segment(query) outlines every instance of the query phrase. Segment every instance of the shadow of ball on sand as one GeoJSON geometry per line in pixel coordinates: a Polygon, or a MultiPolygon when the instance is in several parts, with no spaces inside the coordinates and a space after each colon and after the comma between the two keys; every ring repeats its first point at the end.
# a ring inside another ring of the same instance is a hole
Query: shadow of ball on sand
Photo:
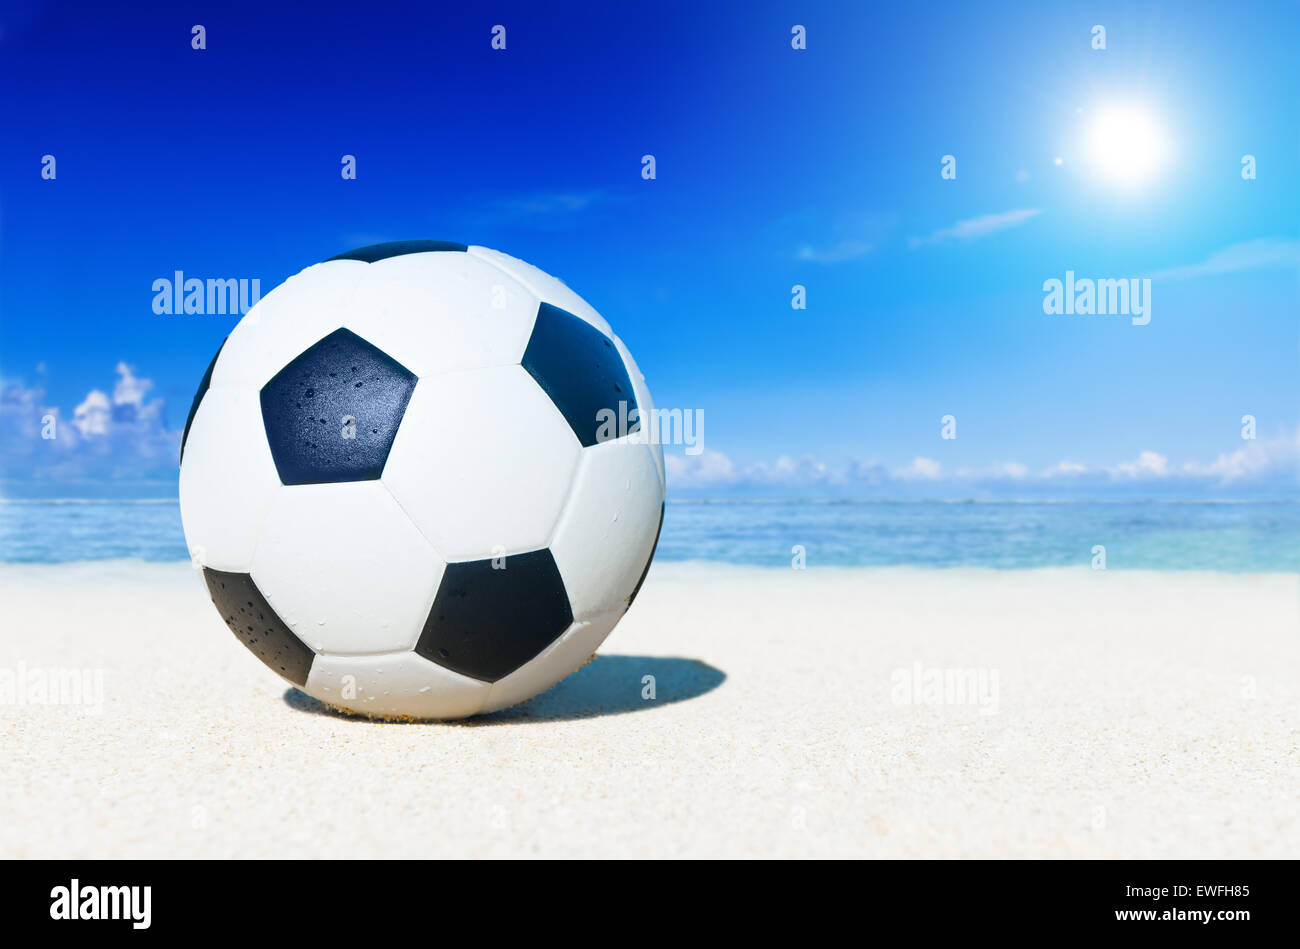
{"type": "MultiPolygon", "coordinates": [[[[547,691],[517,706],[467,719],[442,722],[410,722],[405,724],[435,724],[477,726],[534,721],[564,721],[641,711],[694,698],[717,688],[727,677],[722,671],[700,660],[676,657],[597,655],[580,669],[547,691]]],[[[289,688],[283,696],[285,703],[297,711],[365,722],[371,718],[335,709],[295,688],[289,688]]]]}

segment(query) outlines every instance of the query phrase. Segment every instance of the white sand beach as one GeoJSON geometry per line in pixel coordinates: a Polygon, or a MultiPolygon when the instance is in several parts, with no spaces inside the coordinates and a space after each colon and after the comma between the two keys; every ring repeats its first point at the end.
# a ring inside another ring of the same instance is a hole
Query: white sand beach
{"type": "Polygon", "coordinates": [[[353,857],[562,856],[955,857],[1296,857],[1300,849],[1300,582],[1296,576],[1070,570],[766,569],[657,563],[635,605],[592,663],[549,693],[513,710],[465,724],[390,724],[340,716],[286,686],[232,638],[187,564],[108,563],[0,567],[0,670],[9,670],[10,693],[0,708],[0,857],[353,857]],[[30,684],[81,668],[103,673],[100,705],[41,705],[30,684]],[[974,693],[939,689],[945,671],[978,687],[974,693]],[[645,675],[655,676],[656,699],[641,698],[645,675]]]}

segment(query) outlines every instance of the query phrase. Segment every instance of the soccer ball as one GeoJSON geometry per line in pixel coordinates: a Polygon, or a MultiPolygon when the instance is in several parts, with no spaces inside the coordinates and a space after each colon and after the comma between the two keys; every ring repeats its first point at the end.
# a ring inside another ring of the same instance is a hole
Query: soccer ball
{"type": "Polygon", "coordinates": [[[304,692],[336,708],[386,718],[459,718],[515,705],[550,687],[587,661],[630,606],[647,573],[663,520],[664,470],[650,395],[632,357],[602,316],[563,283],[522,261],[483,247],[407,240],[361,248],[307,268],[259,301],[228,336],[205,373],[186,421],[181,447],[180,502],[187,544],[219,612],[235,636],[270,668],[304,692]]]}

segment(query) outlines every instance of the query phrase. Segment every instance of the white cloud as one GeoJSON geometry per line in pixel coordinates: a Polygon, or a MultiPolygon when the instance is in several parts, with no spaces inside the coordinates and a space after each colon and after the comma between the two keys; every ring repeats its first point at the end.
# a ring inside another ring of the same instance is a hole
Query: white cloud
{"type": "Polygon", "coordinates": [[[705,450],[697,455],[664,454],[666,478],[673,483],[689,488],[734,483],[738,480],[736,469],[730,458],[720,452],[705,450]]]}
{"type": "Polygon", "coordinates": [[[981,238],[1022,224],[1041,213],[1041,209],[1017,209],[1004,212],[989,214],[959,221],[951,227],[935,230],[927,238],[914,238],[909,242],[913,247],[941,242],[947,240],[971,240],[981,238]]]}
{"type": "Polygon", "coordinates": [[[824,482],[832,476],[826,464],[807,457],[796,459],[786,456],[781,456],[772,464],[760,462],[746,468],[746,478],[759,483],[785,485],[824,482]]]}
{"type": "Polygon", "coordinates": [[[135,376],[131,368],[125,362],[119,361],[116,367],[119,377],[114,389],[113,401],[115,405],[131,405],[137,408],[142,408],[144,404],[144,396],[154,386],[150,379],[141,379],[135,376]]]}
{"type": "Polygon", "coordinates": [[[1198,263],[1159,271],[1151,274],[1151,278],[1185,279],[1195,277],[1226,274],[1261,268],[1278,267],[1300,267],[1300,240],[1265,238],[1234,244],[1213,254],[1205,260],[1198,263]]]}
{"type": "Polygon", "coordinates": [[[1249,479],[1290,466],[1295,469],[1300,461],[1300,429],[1291,436],[1265,441],[1254,439],[1244,442],[1242,448],[1230,453],[1221,453],[1211,462],[1202,464],[1188,461],[1182,467],[1182,474],[1193,477],[1218,479],[1226,483],[1249,479]]]}
{"type": "Polygon", "coordinates": [[[843,479],[840,474],[832,472],[826,464],[807,457],[797,459],[789,456],[780,456],[773,462],[758,462],[739,468],[725,454],[707,449],[695,456],[672,454],[665,454],[665,467],[668,480],[679,487],[690,488],[736,485],[765,486],[794,486],[827,483],[843,479]]]}
{"type": "Polygon", "coordinates": [[[112,398],[101,388],[92,388],[75,408],[69,420],[57,406],[47,405],[45,390],[14,380],[0,380],[0,477],[15,480],[106,480],[144,480],[175,475],[181,432],[165,428],[162,415],[163,400],[148,398],[154,382],[139,376],[125,362],[118,362],[112,398]],[[54,438],[42,437],[52,431],[54,438]]]}
{"type": "Polygon", "coordinates": [[[1156,452],[1147,450],[1141,452],[1136,460],[1118,463],[1112,470],[1114,474],[1124,477],[1132,478],[1145,477],[1165,477],[1169,473],[1167,457],[1156,452]]]}
{"type": "Polygon", "coordinates": [[[164,404],[158,400],[147,402],[146,395],[153,387],[152,380],[139,378],[125,362],[119,362],[115,368],[119,377],[114,387],[111,403],[106,393],[99,389],[92,389],[75,409],[72,423],[83,437],[103,436],[108,435],[114,422],[121,424],[142,422],[155,418],[164,404]]]}
{"type": "Polygon", "coordinates": [[[671,453],[665,457],[670,491],[731,490],[777,494],[773,489],[864,496],[1057,496],[1062,490],[1072,495],[1099,496],[1137,492],[1165,495],[1219,496],[1243,493],[1300,494],[1300,435],[1299,431],[1270,440],[1251,440],[1235,451],[1222,453],[1209,462],[1187,461],[1175,466],[1166,455],[1147,449],[1134,458],[1108,466],[1091,467],[1066,459],[1035,473],[1019,461],[1007,460],[979,468],[960,467],[947,474],[939,461],[919,455],[904,467],[890,468],[874,460],[855,460],[836,467],[810,457],[782,456],[772,463],[758,462],[743,466],[735,464],[723,453],[711,450],[694,457],[671,453]]]}
{"type": "Polygon", "coordinates": [[[111,414],[111,410],[108,396],[101,390],[93,389],[75,409],[73,423],[83,436],[107,435],[111,414]]]}
{"type": "Polygon", "coordinates": [[[917,456],[907,467],[896,472],[896,476],[903,480],[916,479],[933,480],[939,478],[941,471],[941,464],[933,459],[917,456]]]}

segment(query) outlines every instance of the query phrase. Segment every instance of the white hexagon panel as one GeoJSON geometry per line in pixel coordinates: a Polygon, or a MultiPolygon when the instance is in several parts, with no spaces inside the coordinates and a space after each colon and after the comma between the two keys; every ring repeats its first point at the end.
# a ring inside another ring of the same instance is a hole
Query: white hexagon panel
{"type": "Polygon", "coordinates": [[[281,486],[264,434],[258,394],[238,388],[208,388],[187,426],[179,480],[179,491],[182,519],[192,558],[199,565],[229,571],[248,571],[266,513],[281,486]]]}
{"type": "Polygon", "coordinates": [[[492,685],[446,669],[412,651],[362,656],[316,656],[305,685],[309,693],[334,706],[349,708],[377,717],[408,718],[461,718],[481,712],[487,704],[492,685]]]}
{"type": "Polygon", "coordinates": [[[366,265],[357,261],[327,261],[310,267],[291,277],[257,302],[232,331],[213,370],[211,384],[215,386],[241,386],[256,392],[291,360],[310,346],[347,322],[356,287],[367,271],[366,265]]]}
{"type": "Polygon", "coordinates": [[[656,544],[664,509],[653,452],[648,444],[623,440],[600,444],[584,450],[572,492],[550,546],[564,581],[575,617],[582,619],[604,612],[625,609],[635,596],[656,544]],[[623,550],[631,551],[631,556],[618,556],[623,550]]]}
{"type": "Polygon", "coordinates": [[[409,516],[448,561],[472,560],[546,547],[569,492],[581,447],[561,413],[528,373],[518,365],[443,375],[419,382],[396,439],[382,478],[409,516]]]}
{"type": "Polygon", "coordinates": [[[519,282],[483,260],[464,253],[431,252],[401,255],[371,263],[356,289],[345,325],[423,378],[463,370],[518,364],[529,338],[539,300],[519,282]]]}
{"type": "Polygon", "coordinates": [[[273,609],[296,636],[318,653],[361,655],[413,648],[417,640],[446,565],[379,480],[283,487],[265,522],[249,572],[273,609]]]}
{"type": "Polygon", "coordinates": [[[560,280],[532,265],[504,253],[480,246],[473,246],[467,249],[469,255],[490,263],[528,288],[540,301],[550,303],[580,317],[594,326],[607,336],[614,335],[610,325],[592,306],[560,280]]]}

